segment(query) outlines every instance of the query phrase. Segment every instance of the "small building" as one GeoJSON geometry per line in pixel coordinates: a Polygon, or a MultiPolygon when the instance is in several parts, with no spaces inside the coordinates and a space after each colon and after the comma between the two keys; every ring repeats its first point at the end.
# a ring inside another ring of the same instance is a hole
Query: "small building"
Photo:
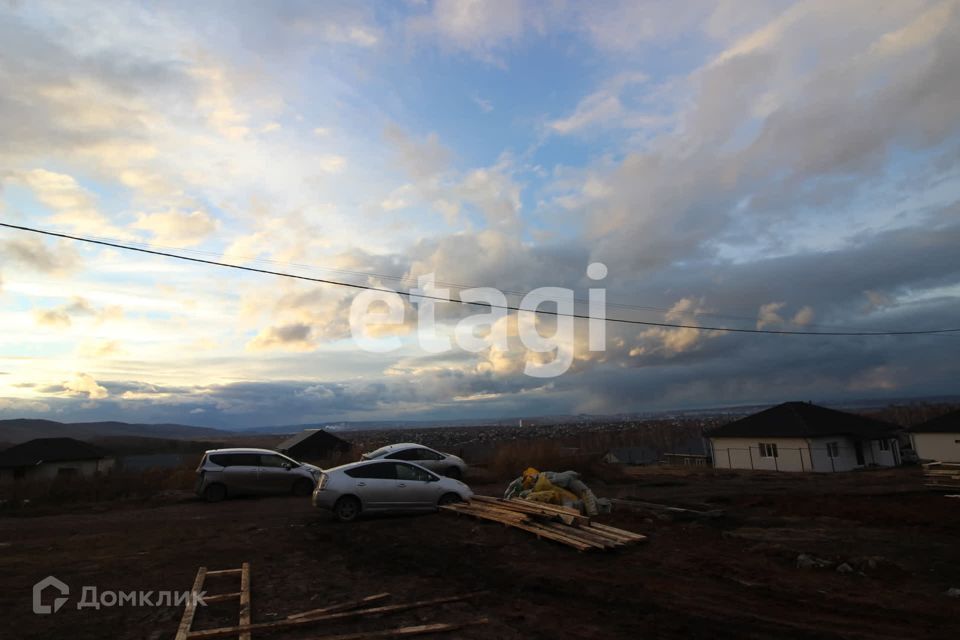
{"type": "Polygon", "coordinates": [[[709,466],[710,460],[709,456],[702,454],[680,453],[664,453],[664,463],[673,466],[709,466]]]}
{"type": "Polygon", "coordinates": [[[826,472],[847,471],[868,466],[895,466],[901,463],[896,433],[899,427],[876,420],[803,402],[787,402],[727,424],[708,432],[714,468],[747,469],[802,472],[807,471],[826,472]]]}
{"type": "Polygon", "coordinates": [[[602,460],[609,464],[642,465],[655,464],[658,460],[657,452],[655,450],[643,447],[624,447],[611,449],[603,456],[602,460]]]}
{"type": "Polygon", "coordinates": [[[277,446],[277,450],[297,460],[314,460],[329,459],[335,455],[349,451],[351,447],[350,443],[322,429],[308,429],[282,442],[277,446]]]}
{"type": "Polygon", "coordinates": [[[938,417],[908,430],[912,446],[918,457],[922,460],[930,460],[946,462],[960,462],[960,409],[938,417]]]}
{"type": "Polygon", "coordinates": [[[65,477],[88,477],[108,471],[114,466],[114,459],[103,450],[88,443],[71,438],[39,438],[22,443],[0,452],[0,482],[5,483],[16,481],[50,480],[65,477]]]}

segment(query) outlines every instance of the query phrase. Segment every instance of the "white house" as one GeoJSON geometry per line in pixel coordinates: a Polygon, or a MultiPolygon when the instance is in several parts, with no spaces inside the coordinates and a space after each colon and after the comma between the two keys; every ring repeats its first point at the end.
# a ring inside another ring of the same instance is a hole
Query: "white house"
{"type": "Polygon", "coordinates": [[[115,460],[100,449],[88,443],[70,438],[41,438],[22,443],[0,452],[0,483],[7,483],[15,481],[50,480],[59,477],[87,477],[107,471],[113,466],[115,460]]]}
{"type": "Polygon", "coordinates": [[[910,439],[915,452],[921,460],[932,460],[946,462],[960,462],[960,410],[936,418],[910,429],[910,439]]]}
{"type": "Polygon", "coordinates": [[[897,427],[880,421],[803,402],[787,402],[722,426],[706,434],[710,442],[712,460],[715,468],[745,469],[800,472],[809,471],[823,472],[847,471],[868,466],[895,466],[900,464],[900,454],[896,435],[897,427]]]}

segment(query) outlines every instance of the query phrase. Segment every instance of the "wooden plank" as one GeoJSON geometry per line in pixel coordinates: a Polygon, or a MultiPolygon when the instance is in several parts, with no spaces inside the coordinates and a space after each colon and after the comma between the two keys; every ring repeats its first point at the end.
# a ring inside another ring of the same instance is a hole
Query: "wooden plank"
{"type": "MultiPolygon", "coordinates": [[[[239,623],[241,627],[251,625],[250,580],[250,567],[248,562],[243,562],[241,568],[241,581],[239,623]]],[[[239,640],[251,640],[251,631],[244,631],[239,633],[239,640]]]]}
{"type": "Polygon", "coordinates": [[[585,527],[581,527],[581,529],[585,529],[593,533],[605,536],[612,540],[618,541],[622,544],[629,544],[637,541],[634,536],[628,536],[604,530],[597,527],[591,524],[591,526],[585,527]]]}
{"type": "Polygon", "coordinates": [[[589,517],[582,515],[578,511],[564,507],[542,503],[538,503],[531,501],[511,499],[512,500],[500,500],[484,496],[474,496],[471,500],[494,505],[501,508],[533,515],[538,515],[544,517],[565,517],[581,522],[589,522],[589,517]]]}
{"type": "Polygon", "coordinates": [[[230,600],[236,600],[241,598],[241,592],[234,592],[232,593],[228,593],[212,595],[208,595],[204,597],[204,602],[208,604],[218,602],[230,600]]]}
{"type": "Polygon", "coordinates": [[[364,598],[322,608],[307,611],[289,615],[286,619],[295,619],[350,610],[363,607],[363,606],[388,598],[391,594],[387,592],[368,596],[364,598]]]}
{"type": "Polygon", "coordinates": [[[514,498],[503,501],[503,504],[510,505],[532,506],[563,515],[569,515],[586,519],[587,517],[582,514],[579,510],[564,506],[514,498]]]}
{"type": "Polygon", "coordinates": [[[471,510],[455,507],[452,505],[440,506],[441,510],[451,511],[466,514],[475,517],[493,521],[510,526],[521,523],[527,519],[525,517],[519,519],[506,517],[493,511],[477,510],[471,510]]]}
{"type": "Polygon", "coordinates": [[[201,566],[198,570],[191,591],[190,597],[185,605],[184,612],[174,640],[186,640],[189,636],[196,611],[197,598],[193,594],[198,594],[202,591],[204,582],[207,574],[207,568],[201,566]]]}
{"type": "Polygon", "coordinates": [[[486,496],[476,495],[471,498],[471,502],[475,501],[489,504],[493,504],[505,508],[522,508],[537,509],[541,511],[549,511],[554,513],[584,517],[579,511],[563,506],[514,498],[508,499],[503,499],[486,496]]]}
{"type": "Polygon", "coordinates": [[[929,488],[942,489],[960,489],[960,484],[926,484],[925,486],[929,488]]]}
{"type": "Polygon", "coordinates": [[[330,622],[363,617],[367,616],[389,614],[407,610],[469,599],[486,592],[476,592],[467,594],[432,599],[400,604],[348,611],[294,619],[287,619],[276,621],[250,624],[242,626],[223,627],[190,632],[186,637],[190,639],[203,639],[227,637],[248,631],[267,630],[277,630],[325,622],[330,622]]]}
{"type": "Polygon", "coordinates": [[[600,532],[590,532],[588,528],[573,527],[559,523],[553,522],[544,522],[542,523],[537,523],[540,527],[545,527],[572,538],[590,543],[595,543],[599,545],[603,548],[611,548],[623,546],[624,543],[606,536],[600,532]]]}
{"type": "Polygon", "coordinates": [[[643,541],[647,539],[647,536],[633,532],[597,523],[591,522],[590,527],[614,534],[628,537],[636,541],[643,541]]]}
{"type": "Polygon", "coordinates": [[[466,513],[488,513],[496,516],[500,518],[516,521],[524,521],[528,519],[529,515],[518,511],[503,509],[490,505],[481,505],[460,505],[460,509],[466,513]]]}
{"type": "Polygon", "coordinates": [[[517,523],[515,527],[532,533],[538,537],[542,537],[571,546],[579,551],[585,551],[594,548],[603,548],[599,545],[582,540],[575,539],[543,527],[537,524],[517,523]]]}
{"type": "Polygon", "coordinates": [[[211,571],[207,572],[207,577],[213,576],[230,575],[234,575],[242,573],[242,568],[237,568],[235,569],[230,569],[211,571]]]}
{"type": "Polygon", "coordinates": [[[495,510],[470,510],[459,508],[451,508],[443,506],[439,508],[455,512],[467,514],[479,518],[493,521],[529,532],[541,537],[564,543],[577,549],[582,552],[595,546],[582,540],[576,540],[569,537],[541,527],[537,523],[524,519],[509,519],[500,517],[495,510]]]}
{"type": "Polygon", "coordinates": [[[440,623],[410,626],[378,631],[322,636],[314,638],[313,640],[374,640],[382,638],[407,637],[429,634],[442,633],[458,630],[470,626],[484,625],[490,621],[486,618],[454,623],[440,623]]]}

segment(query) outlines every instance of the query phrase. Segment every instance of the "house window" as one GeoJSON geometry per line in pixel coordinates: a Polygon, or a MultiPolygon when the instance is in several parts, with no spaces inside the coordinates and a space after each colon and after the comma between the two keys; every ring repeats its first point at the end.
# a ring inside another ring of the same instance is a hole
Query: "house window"
{"type": "Polygon", "coordinates": [[[77,468],[63,467],[59,467],[57,473],[57,477],[76,477],[79,473],[77,468]]]}
{"type": "Polygon", "coordinates": [[[760,457],[763,458],[777,458],[778,456],[777,445],[769,443],[759,443],[760,457]]]}
{"type": "Polygon", "coordinates": [[[834,458],[839,458],[839,447],[837,442],[832,442],[827,444],[827,452],[829,457],[834,458]]]}
{"type": "Polygon", "coordinates": [[[885,439],[879,441],[879,449],[882,451],[889,451],[890,449],[890,441],[885,439]]]}

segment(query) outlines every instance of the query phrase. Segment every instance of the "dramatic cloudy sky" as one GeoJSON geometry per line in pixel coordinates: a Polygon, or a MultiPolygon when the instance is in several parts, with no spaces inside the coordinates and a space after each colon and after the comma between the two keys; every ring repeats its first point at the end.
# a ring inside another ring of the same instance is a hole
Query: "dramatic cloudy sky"
{"type": "MultiPolygon", "coordinates": [[[[587,297],[587,264],[604,262],[610,316],[650,321],[809,331],[936,329],[960,325],[960,3],[913,1],[518,2],[514,1],[101,3],[0,1],[0,219],[9,223],[177,250],[183,254],[403,290],[430,272],[438,281],[521,293],[543,286],[568,287],[587,297]]],[[[489,417],[583,412],[604,413],[804,399],[823,400],[957,393],[960,374],[960,336],[888,337],[786,337],[610,325],[605,352],[589,351],[585,324],[577,323],[570,371],[552,379],[524,375],[524,363],[550,356],[530,353],[517,341],[514,316],[501,321],[510,335],[507,347],[432,353],[417,342],[415,308],[408,305],[403,326],[371,327],[370,340],[400,339],[398,351],[372,354],[358,347],[349,330],[350,290],[163,259],[1,229],[0,234],[0,417],[40,416],[66,420],[115,419],[243,426],[341,420],[489,417]]],[[[478,308],[438,305],[441,335],[478,308]]]]}

